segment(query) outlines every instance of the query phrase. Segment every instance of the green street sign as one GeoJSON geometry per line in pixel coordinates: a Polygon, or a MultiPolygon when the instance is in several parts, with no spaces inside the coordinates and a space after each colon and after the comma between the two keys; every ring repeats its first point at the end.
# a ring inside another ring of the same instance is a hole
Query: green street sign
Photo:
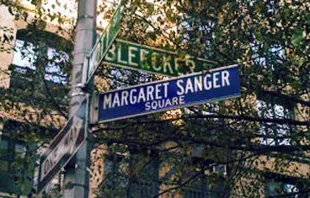
{"type": "Polygon", "coordinates": [[[216,62],[199,58],[194,58],[187,55],[181,57],[175,52],[168,51],[138,44],[120,39],[116,39],[113,43],[106,54],[102,63],[109,64],[120,67],[137,70],[150,72],[168,76],[178,76],[183,74],[196,72],[204,70],[208,70],[217,66],[216,62]]]}
{"type": "Polygon", "coordinates": [[[89,59],[87,75],[87,80],[86,78],[87,84],[94,74],[97,68],[100,64],[104,56],[106,55],[107,51],[111,46],[113,42],[118,34],[120,29],[121,19],[121,6],[120,4],[114,12],[109,25],[106,30],[100,37],[92,49],[89,55],[89,59]]]}

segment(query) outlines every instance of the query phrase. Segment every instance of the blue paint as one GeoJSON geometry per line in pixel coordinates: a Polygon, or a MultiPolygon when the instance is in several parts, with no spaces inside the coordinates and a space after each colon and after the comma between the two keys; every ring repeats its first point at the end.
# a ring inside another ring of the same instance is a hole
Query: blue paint
{"type": "Polygon", "coordinates": [[[238,69],[237,65],[219,68],[207,73],[197,73],[162,81],[158,81],[138,86],[134,86],[119,90],[114,90],[109,92],[101,93],[99,96],[99,105],[98,122],[105,122],[143,115],[163,111],[185,107],[211,102],[218,101],[239,96],[240,94],[240,82],[238,69]]]}

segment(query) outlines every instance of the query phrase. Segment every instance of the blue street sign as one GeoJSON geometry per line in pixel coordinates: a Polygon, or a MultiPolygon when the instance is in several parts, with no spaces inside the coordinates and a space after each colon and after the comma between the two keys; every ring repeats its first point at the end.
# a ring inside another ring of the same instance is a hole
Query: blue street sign
{"type": "Polygon", "coordinates": [[[240,82],[238,69],[237,65],[229,66],[215,69],[207,73],[197,73],[161,81],[158,81],[142,85],[129,87],[124,89],[101,93],[94,103],[93,108],[94,106],[91,123],[101,122],[105,122],[127,118],[163,111],[211,102],[237,97],[240,95],[240,82]]]}

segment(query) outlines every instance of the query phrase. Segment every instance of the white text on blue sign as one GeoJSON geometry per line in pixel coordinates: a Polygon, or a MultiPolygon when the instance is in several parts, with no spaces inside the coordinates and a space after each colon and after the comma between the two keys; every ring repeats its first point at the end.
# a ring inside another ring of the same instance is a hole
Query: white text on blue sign
{"type": "Polygon", "coordinates": [[[117,119],[120,117],[132,117],[136,115],[140,115],[192,105],[237,96],[240,94],[240,83],[237,65],[207,73],[202,73],[175,78],[165,81],[161,81],[152,83],[104,93],[99,95],[99,116],[98,120],[104,120],[117,119]]]}

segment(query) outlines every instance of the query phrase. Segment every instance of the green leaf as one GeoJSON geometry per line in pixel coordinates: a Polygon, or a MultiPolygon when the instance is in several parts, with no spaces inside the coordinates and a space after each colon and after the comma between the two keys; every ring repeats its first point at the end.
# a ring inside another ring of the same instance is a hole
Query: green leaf
{"type": "Polygon", "coordinates": [[[8,10],[11,15],[15,15],[14,14],[12,7],[9,7],[8,10]]]}
{"type": "Polygon", "coordinates": [[[147,12],[148,16],[152,15],[154,11],[154,4],[151,3],[147,3],[146,7],[147,5],[147,12]]]}
{"type": "Polygon", "coordinates": [[[302,29],[297,29],[292,36],[291,40],[291,44],[292,42],[293,46],[298,47],[304,39],[305,37],[304,38],[305,33],[304,35],[304,30],[302,29]]]}
{"type": "Polygon", "coordinates": [[[263,41],[264,39],[262,34],[260,30],[259,30],[254,33],[257,40],[259,41],[263,41]]]}
{"type": "Polygon", "coordinates": [[[168,19],[172,22],[176,22],[176,20],[175,15],[171,9],[169,9],[166,11],[166,15],[168,19]]]}
{"type": "Polygon", "coordinates": [[[298,65],[301,66],[303,65],[305,61],[306,61],[304,57],[300,57],[298,60],[298,65]]]}

